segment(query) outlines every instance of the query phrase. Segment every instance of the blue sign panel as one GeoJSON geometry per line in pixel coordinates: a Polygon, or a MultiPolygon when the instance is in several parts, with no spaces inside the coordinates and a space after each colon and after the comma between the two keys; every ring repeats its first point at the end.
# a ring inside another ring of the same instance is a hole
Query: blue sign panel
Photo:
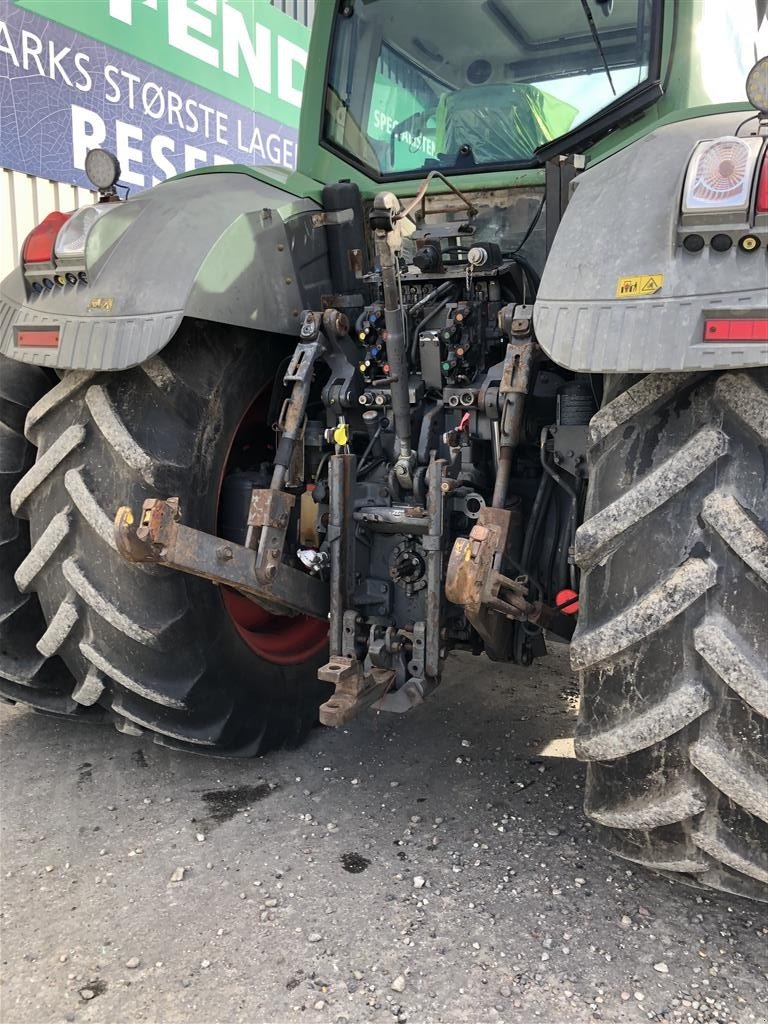
{"type": "Polygon", "coordinates": [[[121,183],[133,190],[147,188],[179,173],[203,165],[237,163],[295,167],[297,139],[296,129],[51,20],[39,16],[7,0],[0,0],[0,166],[61,182],[91,187],[84,173],[84,158],[90,149],[103,146],[115,152],[122,167],[121,183]]]}

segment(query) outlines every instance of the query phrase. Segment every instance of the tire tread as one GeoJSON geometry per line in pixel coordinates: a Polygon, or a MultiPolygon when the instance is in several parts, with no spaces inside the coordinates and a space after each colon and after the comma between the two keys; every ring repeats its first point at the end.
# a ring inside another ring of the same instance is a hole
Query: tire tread
{"type": "Polygon", "coordinates": [[[718,374],[653,375],[634,382],[600,409],[591,426],[591,477],[586,520],[577,533],[576,559],[582,570],[581,616],[572,646],[572,663],[581,674],[582,698],[575,744],[577,756],[589,762],[584,806],[610,851],[651,869],[750,898],[767,898],[768,866],[765,849],[768,798],[768,479],[761,447],[768,443],[768,373],[761,369],[718,374]],[[671,568],[660,559],[680,557],[681,561],[671,568]],[[657,566],[650,554],[663,551],[657,566]]]}

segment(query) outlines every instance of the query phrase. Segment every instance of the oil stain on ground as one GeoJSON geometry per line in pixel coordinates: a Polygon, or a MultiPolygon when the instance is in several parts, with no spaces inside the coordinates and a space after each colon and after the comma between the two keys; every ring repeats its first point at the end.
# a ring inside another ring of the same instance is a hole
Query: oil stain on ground
{"type": "Polygon", "coordinates": [[[131,759],[135,766],[142,768],[148,768],[149,765],[143,750],[139,748],[132,752],[131,759]]]}
{"type": "Polygon", "coordinates": [[[202,798],[207,808],[210,819],[218,824],[228,821],[239,812],[260,801],[275,791],[269,784],[264,783],[257,785],[246,785],[229,789],[208,791],[202,794],[202,798]]]}
{"type": "Polygon", "coordinates": [[[356,852],[349,852],[341,855],[340,859],[344,870],[350,873],[361,873],[370,865],[371,861],[356,852]]]}

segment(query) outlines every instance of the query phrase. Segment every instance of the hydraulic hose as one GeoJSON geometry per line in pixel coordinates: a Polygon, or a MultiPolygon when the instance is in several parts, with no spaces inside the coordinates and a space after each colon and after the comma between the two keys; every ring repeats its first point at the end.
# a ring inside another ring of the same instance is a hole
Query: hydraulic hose
{"type": "Polygon", "coordinates": [[[409,461],[411,457],[411,421],[408,382],[408,366],[402,308],[399,301],[396,258],[389,244],[387,231],[378,228],[375,232],[375,250],[380,263],[384,303],[385,321],[387,333],[386,350],[390,369],[391,395],[395,431],[400,451],[400,458],[409,461]]]}

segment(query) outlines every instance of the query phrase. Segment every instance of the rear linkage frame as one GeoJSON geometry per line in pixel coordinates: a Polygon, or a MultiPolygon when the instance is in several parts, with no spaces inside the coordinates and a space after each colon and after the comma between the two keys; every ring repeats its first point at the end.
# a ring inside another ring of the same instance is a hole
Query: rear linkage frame
{"type": "MultiPolygon", "coordinates": [[[[527,621],[569,639],[575,626],[574,618],[542,603],[528,601],[528,577],[509,578],[501,572],[517,509],[505,507],[513,456],[523,430],[523,411],[540,351],[532,332],[531,307],[509,305],[499,313],[499,328],[509,340],[498,386],[483,399],[497,410],[499,461],[491,505],[482,507],[468,537],[458,536],[447,559],[446,501],[457,484],[451,462],[432,452],[425,473],[422,503],[414,492],[411,503],[355,505],[354,494],[358,458],[349,448],[349,428],[342,415],[324,436],[333,447],[328,466],[328,514],[325,552],[326,580],[288,564],[283,558],[295,497],[286,488],[304,428],[315,366],[320,359],[330,365],[332,383],[325,407],[342,409],[354,400],[351,370],[358,363],[347,317],[336,309],[303,313],[298,342],[282,382],[292,390],[280,413],[280,434],[269,488],[253,488],[243,546],[185,525],[178,498],[149,498],[137,517],[129,507],[120,507],[115,518],[115,539],[121,555],[131,562],[151,562],[231,588],[278,614],[301,614],[329,620],[329,660],[318,672],[318,679],[334,684],[335,692],[319,711],[323,725],[341,726],[371,703],[383,710],[404,711],[421,702],[437,686],[449,645],[445,625],[446,601],[461,607],[492,657],[510,658],[510,620],[527,621]],[[355,605],[355,587],[368,572],[358,572],[355,543],[361,531],[370,537],[378,534],[401,535],[406,543],[418,542],[424,558],[424,618],[398,626],[368,620],[355,605]]],[[[389,237],[394,219],[380,206],[372,219],[382,272],[397,447],[392,472],[400,493],[407,500],[414,488],[415,453],[411,450],[408,375],[397,294],[396,268],[389,237]]],[[[443,438],[452,454],[459,449],[458,430],[443,438]]]]}

